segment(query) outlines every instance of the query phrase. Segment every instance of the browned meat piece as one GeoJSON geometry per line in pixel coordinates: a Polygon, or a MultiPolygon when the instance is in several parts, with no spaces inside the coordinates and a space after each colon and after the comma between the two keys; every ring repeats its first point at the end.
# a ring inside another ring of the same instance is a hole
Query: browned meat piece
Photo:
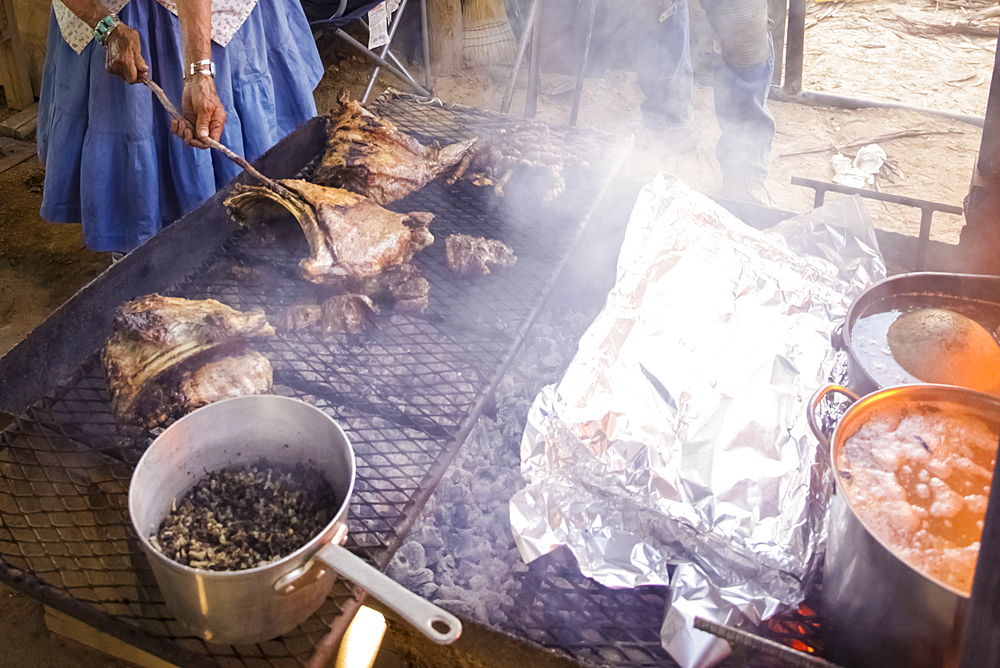
{"type": "Polygon", "coordinates": [[[353,334],[361,333],[368,325],[379,310],[368,296],[350,294],[334,296],[322,304],[322,330],[328,334],[343,332],[353,334]]]}
{"type": "Polygon", "coordinates": [[[353,278],[326,284],[339,293],[366,295],[378,302],[390,304],[398,311],[420,312],[426,308],[431,285],[421,274],[418,268],[409,263],[389,267],[378,275],[359,279],[353,278]]]}
{"type": "Polygon", "coordinates": [[[456,275],[464,277],[473,277],[489,274],[491,268],[502,267],[512,267],[516,262],[517,258],[509,247],[497,240],[493,240],[462,234],[455,234],[448,237],[445,242],[446,260],[449,267],[456,275]]]}
{"type": "Polygon", "coordinates": [[[156,383],[161,375],[188,360],[219,346],[235,344],[250,338],[273,335],[274,331],[262,312],[240,312],[214,300],[190,300],[153,294],[122,305],[116,312],[112,335],[103,352],[102,358],[107,374],[113,409],[122,422],[139,422],[151,427],[156,421],[148,419],[137,410],[138,399],[156,383]]]}
{"type": "Polygon", "coordinates": [[[430,289],[430,284],[412,264],[404,264],[389,269],[381,274],[379,289],[372,295],[376,299],[383,299],[392,303],[396,311],[413,312],[422,312],[427,307],[430,289]]]}
{"type": "Polygon", "coordinates": [[[316,183],[345,189],[367,196],[383,206],[419,189],[461,160],[475,140],[460,142],[441,148],[437,145],[425,146],[411,136],[399,131],[391,121],[379,117],[367,110],[357,100],[350,100],[346,92],[339,97],[339,107],[331,111],[329,122],[330,131],[322,164],[316,169],[313,179],[316,183]]]}
{"type": "Polygon", "coordinates": [[[289,332],[299,331],[309,329],[318,325],[322,318],[322,307],[318,304],[301,304],[294,305],[285,310],[279,317],[277,327],[280,331],[289,332]]]}
{"type": "MultiPolygon", "coordinates": [[[[492,185],[497,196],[503,195],[505,187],[518,172],[530,171],[534,179],[545,185],[546,191],[543,197],[544,201],[553,201],[565,192],[565,181],[563,173],[567,151],[554,143],[549,126],[539,123],[524,123],[513,127],[501,129],[479,139],[471,150],[467,151],[455,171],[448,179],[449,185],[463,177],[480,186],[492,185]]],[[[581,169],[589,169],[589,163],[577,156],[569,155],[570,162],[581,169]]]]}
{"type": "Polygon", "coordinates": [[[136,414],[144,427],[151,428],[180,417],[197,408],[222,399],[268,392],[272,386],[273,376],[272,368],[267,358],[255,351],[246,349],[233,351],[227,347],[210,350],[180,364],[158,377],[140,396],[136,404],[136,414]]]}
{"type": "Polygon", "coordinates": [[[363,196],[337,188],[330,188],[298,180],[280,180],[281,184],[294,194],[295,198],[287,197],[267,187],[237,185],[234,194],[224,202],[236,219],[244,222],[269,216],[276,204],[292,213],[302,228],[309,245],[311,256],[300,263],[304,276],[310,281],[321,284],[346,278],[362,278],[376,275],[386,267],[408,262],[416,252],[433,243],[433,237],[427,228],[434,215],[426,212],[395,213],[387,210],[363,196]]]}

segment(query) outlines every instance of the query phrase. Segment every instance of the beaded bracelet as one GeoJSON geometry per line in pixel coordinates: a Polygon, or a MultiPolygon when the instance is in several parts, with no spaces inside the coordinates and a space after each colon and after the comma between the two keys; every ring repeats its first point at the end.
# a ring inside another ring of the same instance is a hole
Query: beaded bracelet
{"type": "Polygon", "coordinates": [[[101,46],[105,46],[108,38],[111,33],[121,22],[116,14],[110,14],[98,22],[94,30],[94,38],[101,46]]]}

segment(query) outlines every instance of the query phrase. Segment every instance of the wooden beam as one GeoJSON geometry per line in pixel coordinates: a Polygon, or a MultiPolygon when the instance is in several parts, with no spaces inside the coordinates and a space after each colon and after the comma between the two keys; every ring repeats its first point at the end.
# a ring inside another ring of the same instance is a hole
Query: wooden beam
{"type": "Polygon", "coordinates": [[[177,668],[177,666],[159,658],[52,608],[45,606],[45,623],[50,632],[75,641],[109,655],[144,668],[177,668]]]}
{"type": "Polygon", "coordinates": [[[966,224],[962,230],[959,244],[967,256],[966,269],[967,273],[986,273],[1000,275],[1000,185],[1000,48],[996,52],[979,152],[968,195],[965,201],[966,224]]]}
{"type": "Polygon", "coordinates": [[[977,167],[982,177],[993,182],[1000,181],[1000,68],[1000,48],[995,55],[995,61],[988,98],[980,149],[977,163],[977,167]]]}
{"type": "Polygon", "coordinates": [[[29,107],[5,119],[0,125],[0,136],[12,137],[19,140],[24,140],[28,139],[35,133],[37,126],[37,117],[38,107],[37,103],[32,103],[29,107]]]}
{"type": "Polygon", "coordinates": [[[450,75],[459,71],[463,66],[462,56],[463,52],[463,32],[461,0],[427,0],[428,16],[430,27],[430,50],[434,76],[450,75]]]}
{"type": "Polygon", "coordinates": [[[1,173],[19,164],[36,153],[36,144],[33,142],[25,142],[5,137],[0,137],[0,173],[1,173]]]}
{"type": "Polygon", "coordinates": [[[0,42],[0,84],[4,89],[8,107],[19,110],[27,108],[35,102],[28,74],[24,48],[18,28],[13,8],[12,0],[0,0],[0,29],[6,31],[8,38],[0,42]]]}

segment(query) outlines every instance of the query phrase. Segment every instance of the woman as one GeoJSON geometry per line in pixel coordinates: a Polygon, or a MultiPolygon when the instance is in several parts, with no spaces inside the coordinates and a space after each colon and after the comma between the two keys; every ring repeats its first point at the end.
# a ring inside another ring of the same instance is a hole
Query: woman
{"type": "Polygon", "coordinates": [[[46,169],[41,216],[48,221],[82,223],[84,242],[92,250],[128,252],[169,223],[199,205],[240,172],[240,168],[214,151],[191,149],[206,147],[200,138],[213,137],[252,161],[300,124],[317,114],[312,94],[324,71],[299,0],[176,0],[71,0],[54,0],[39,105],[38,154],[46,169]],[[140,81],[147,77],[160,84],[171,99],[182,103],[185,122],[174,122],[140,81]]]}

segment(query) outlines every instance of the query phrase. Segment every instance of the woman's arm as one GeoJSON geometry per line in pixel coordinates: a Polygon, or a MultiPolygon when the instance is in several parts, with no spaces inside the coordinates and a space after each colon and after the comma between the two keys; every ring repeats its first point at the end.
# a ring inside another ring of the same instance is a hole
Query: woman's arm
{"type": "MultiPolygon", "coordinates": [[[[149,68],[142,57],[139,37],[135,31],[123,24],[118,24],[108,36],[105,45],[107,51],[106,68],[109,73],[122,77],[128,84],[134,84],[145,78],[149,68]]],[[[98,0],[64,0],[64,3],[70,11],[92,28],[96,27],[99,21],[112,13],[98,0]]]]}
{"type": "MultiPolygon", "coordinates": [[[[211,75],[202,73],[190,74],[191,64],[211,59],[211,0],[177,0],[177,8],[181,29],[183,49],[184,85],[182,105],[186,123],[172,121],[171,130],[193,147],[208,148],[200,139],[207,136],[219,141],[226,118],[226,114],[216,91],[214,79],[211,75]]],[[[196,65],[195,70],[202,68],[196,65]]]]}

